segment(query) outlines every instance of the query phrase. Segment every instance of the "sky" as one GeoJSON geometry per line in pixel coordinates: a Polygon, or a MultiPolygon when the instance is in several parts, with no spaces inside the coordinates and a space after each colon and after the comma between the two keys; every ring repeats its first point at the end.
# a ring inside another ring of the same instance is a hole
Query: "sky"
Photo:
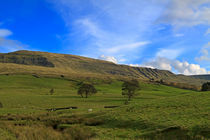
{"type": "Polygon", "coordinates": [[[169,70],[177,74],[193,75],[198,74],[210,74],[210,0],[109,0],[19,0],[0,0],[0,53],[5,53],[20,50],[27,50],[40,51],[78,55],[98,59],[110,61],[117,64],[124,64],[137,67],[145,67],[156,68],[165,70],[169,70]]]}

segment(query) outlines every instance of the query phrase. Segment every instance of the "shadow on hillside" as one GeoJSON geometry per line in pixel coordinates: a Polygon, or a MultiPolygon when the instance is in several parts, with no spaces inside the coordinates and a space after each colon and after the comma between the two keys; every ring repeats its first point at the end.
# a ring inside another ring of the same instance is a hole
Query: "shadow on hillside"
{"type": "MultiPolygon", "coordinates": [[[[141,120],[135,121],[137,120],[119,120],[115,119],[110,121],[107,120],[102,127],[106,128],[110,128],[114,129],[117,128],[122,129],[126,129],[139,130],[146,133],[142,135],[136,136],[136,139],[155,140],[196,140],[202,140],[206,138],[210,138],[206,135],[201,134],[203,133],[196,134],[196,135],[189,132],[189,130],[184,129],[178,126],[167,127],[167,128],[164,126],[158,126],[155,124],[151,123],[141,120]]],[[[202,130],[201,132],[203,132],[202,130]]]]}
{"type": "MultiPolygon", "coordinates": [[[[2,122],[3,121],[14,121],[14,125],[20,127],[26,127],[30,128],[26,122],[28,121],[32,122],[32,121],[37,123],[37,124],[41,122],[45,128],[52,128],[52,129],[57,131],[58,132],[73,131],[74,128],[71,128],[76,125],[80,125],[81,129],[78,128],[79,131],[74,133],[79,135],[80,131],[80,130],[85,132],[85,136],[91,134],[90,136],[91,138],[93,133],[95,136],[95,133],[89,132],[86,133],[86,127],[90,127],[97,126],[101,128],[109,128],[113,129],[113,130],[117,128],[120,129],[132,130],[138,132],[142,132],[138,134],[140,135],[136,135],[135,139],[154,140],[201,140],[209,138],[209,127],[202,127],[196,126],[192,132],[188,130],[182,128],[178,126],[164,127],[166,126],[159,126],[156,124],[145,121],[140,119],[138,120],[132,120],[114,119],[110,118],[110,119],[104,116],[104,112],[99,113],[95,114],[77,115],[67,116],[58,117],[56,113],[38,114],[40,115],[12,115],[0,116],[2,122]],[[25,121],[23,122],[19,122],[20,120],[25,121]]],[[[118,136],[125,139],[129,139],[129,136],[119,132],[118,136]]]]}
{"type": "Polygon", "coordinates": [[[67,95],[65,96],[52,96],[52,98],[75,98],[73,99],[77,98],[78,99],[82,97],[78,96],[72,96],[68,95],[70,96],[67,95]]]}
{"type": "Polygon", "coordinates": [[[137,120],[139,121],[133,120],[125,120],[114,119],[110,120],[106,120],[105,122],[105,125],[102,127],[115,128],[124,129],[143,130],[150,129],[155,125],[146,122],[142,120],[137,120]]]}
{"type": "Polygon", "coordinates": [[[168,139],[173,140],[171,139],[176,140],[191,140],[195,139],[193,138],[192,137],[188,135],[188,131],[180,128],[181,127],[168,127],[168,128],[158,131],[153,132],[155,133],[148,134],[142,137],[145,139],[149,139],[160,140],[158,139],[165,140],[170,140],[168,139]]]}

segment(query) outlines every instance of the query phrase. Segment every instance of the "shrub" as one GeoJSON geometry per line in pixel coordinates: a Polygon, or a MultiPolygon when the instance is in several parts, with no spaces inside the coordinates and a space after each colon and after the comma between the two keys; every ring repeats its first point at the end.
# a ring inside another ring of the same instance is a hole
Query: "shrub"
{"type": "Polygon", "coordinates": [[[0,101],[0,108],[3,108],[3,105],[0,101]]]}
{"type": "Polygon", "coordinates": [[[210,82],[206,82],[208,83],[204,83],[202,86],[201,92],[202,91],[210,91],[210,82]]]}

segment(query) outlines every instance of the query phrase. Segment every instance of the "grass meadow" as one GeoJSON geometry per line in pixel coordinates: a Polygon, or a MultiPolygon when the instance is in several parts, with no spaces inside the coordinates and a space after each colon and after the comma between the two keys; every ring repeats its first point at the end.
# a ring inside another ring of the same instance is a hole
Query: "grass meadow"
{"type": "Polygon", "coordinates": [[[17,139],[22,140],[68,140],[75,139],[79,140],[88,139],[149,139],[182,140],[189,139],[210,139],[210,92],[202,92],[180,89],[153,83],[140,82],[141,90],[138,91],[139,94],[127,105],[124,104],[126,98],[121,95],[121,81],[112,81],[110,84],[100,83],[94,85],[98,91],[98,93],[85,99],[77,95],[77,90],[79,81],[75,81],[58,78],[47,78],[28,75],[0,75],[0,101],[3,106],[0,110],[0,139],[3,140],[17,139]],[[48,111],[45,109],[65,107],[75,106],[79,109],[74,109],[55,111],[48,111]],[[103,106],[119,106],[119,107],[108,109],[103,106]],[[52,96],[49,91],[53,88],[55,90],[52,96]],[[88,109],[92,109],[91,113],[88,109]]]}

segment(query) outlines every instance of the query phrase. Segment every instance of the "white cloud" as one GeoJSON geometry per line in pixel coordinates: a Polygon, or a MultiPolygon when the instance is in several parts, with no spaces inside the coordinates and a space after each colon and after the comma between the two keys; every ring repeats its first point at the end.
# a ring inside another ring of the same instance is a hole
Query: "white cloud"
{"type": "Polygon", "coordinates": [[[171,71],[172,69],[171,63],[169,59],[161,57],[157,57],[156,59],[150,61],[143,64],[142,66],[147,67],[155,68],[163,70],[167,70],[171,71]]]}
{"type": "Polygon", "coordinates": [[[196,64],[189,64],[189,63],[185,61],[186,62],[175,61],[171,64],[172,66],[172,67],[180,73],[187,75],[192,75],[205,74],[209,74],[210,72],[209,72],[205,69],[200,67],[200,65],[196,64]]]}
{"type": "Polygon", "coordinates": [[[116,64],[118,63],[117,59],[115,57],[111,56],[107,56],[101,55],[99,58],[99,59],[112,62],[116,64]]]}
{"type": "Polygon", "coordinates": [[[13,34],[10,30],[4,29],[0,29],[0,37],[7,37],[13,34]]]}
{"type": "Polygon", "coordinates": [[[210,25],[210,8],[208,7],[210,2],[210,0],[171,0],[168,5],[163,14],[158,20],[158,22],[163,23],[171,24],[177,27],[186,26],[193,26],[201,24],[210,25]]]}
{"type": "Polygon", "coordinates": [[[148,65],[149,66],[145,65],[135,64],[129,64],[129,66],[134,67],[144,67],[154,69],[156,69],[152,66],[150,66],[148,65]]]}
{"type": "Polygon", "coordinates": [[[137,64],[129,64],[129,66],[134,67],[141,67],[141,65],[137,64]]]}
{"type": "Polygon", "coordinates": [[[157,57],[157,58],[151,61],[147,62],[140,66],[144,66],[154,68],[165,70],[174,71],[176,71],[181,74],[190,75],[207,74],[209,74],[210,72],[205,69],[200,67],[200,65],[196,64],[191,64],[185,61],[186,62],[181,62],[177,60],[173,60],[162,57],[157,57]]]}

